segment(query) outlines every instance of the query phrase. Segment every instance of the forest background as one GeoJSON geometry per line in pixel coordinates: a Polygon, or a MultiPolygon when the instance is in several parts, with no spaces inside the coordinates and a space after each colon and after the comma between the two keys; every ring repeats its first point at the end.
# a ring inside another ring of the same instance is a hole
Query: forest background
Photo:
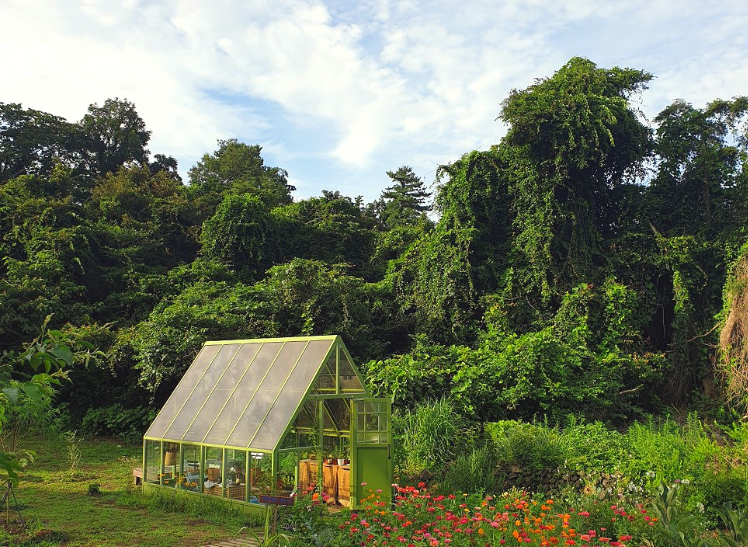
{"type": "Polygon", "coordinates": [[[554,422],[570,415],[619,425],[676,406],[738,416],[746,410],[748,306],[748,98],[718,99],[701,108],[676,100],[650,122],[633,105],[653,76],[641,69],[599,68],[589,60],[575,57],[552,76],[509,94],[498,117],[509,127],[506,136],[489,150],[469,152],[439,170],[433,195],[407,165],[387,173],[392,183],[373,204],[326,190],[322,196],[294,202],[284,169],[264,165],[260,147],[226,139],[191,168],[185,184],[172,157],[148,151],[150,133],[131,102],[114,98],[92,106],[79,123],[14,104],[0,103],[0,349],[9,356],[35,338],[48,315],[50,327],[91,342],[108,356],[72,369],[57,391],[57,409],[75,429],[138,439],[206,340],[341,334],[375,394],[390,396],[399,408],[410,408],[427,399],[449,398],[464,417],[481,422],[544,417],[554,422]]]}

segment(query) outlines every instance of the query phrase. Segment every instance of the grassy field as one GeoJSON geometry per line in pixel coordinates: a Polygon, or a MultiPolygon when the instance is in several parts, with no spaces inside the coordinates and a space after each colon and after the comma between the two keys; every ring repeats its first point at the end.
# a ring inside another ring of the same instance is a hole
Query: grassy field
{"type": "MultiPolygon", "coordinates": [[[[23,517],[28,525],[24,534],[18,534],[18,526],[11,526],[18,516],[11,499],[9,511],[3,508],[5,531],[0,530],[0,545],[52,547],[62,545],[69,547],[91,547],[170,546],[195,547],[233,538],[246,525],[245,518],[227,508],[227,504],[197,496],[175,495],[160,499],[143,495],[132,485],[132,468],[140,466],[141,446],[129,446],[107,439],[86,440],[78,444],[80,459],[71,470],[70,443],[37,439],[22,442],[23,447],[36,451],[37,457],[23,475],[20,484],[14,490],[23,517]],[[90,491],[98,489],[101,495],[90,495],[90,491]]],[[[259,528],[241,531],[243,535],[258,534],[259,528]]]]}

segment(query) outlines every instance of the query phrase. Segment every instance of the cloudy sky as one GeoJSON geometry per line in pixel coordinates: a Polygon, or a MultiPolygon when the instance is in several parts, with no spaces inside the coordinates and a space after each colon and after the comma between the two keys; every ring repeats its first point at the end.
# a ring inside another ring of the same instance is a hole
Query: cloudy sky
{"type": "Polygon", "coordinates": [[[409,164],[429,185],[436,168],[474,149],[484,149],[499,141],[506,128],[497,120],[501,102],[512,88],[526,88],[535,78],[549,76],[573,56],[585,56],[601,67],[619,66],[647,70],[656,76],[638,105],[651,118],[676,97],[700,106],[714,99],[748,94],[748,3],[744,0],[505,0],[472,1],[356,0],[0,0],[0,102],[17,102],[76,121],[83,117],[89,104],[116,97],[132,100],[152,133],[150,152],[176,156],[183,174],[205,153],[215,151],[217,139],[233,137],[250,144],[261,143],[266,164],[287,169],[298,199],[319,194],[323,188],[372,201],[390,182],[384,172],[409,164]]]}

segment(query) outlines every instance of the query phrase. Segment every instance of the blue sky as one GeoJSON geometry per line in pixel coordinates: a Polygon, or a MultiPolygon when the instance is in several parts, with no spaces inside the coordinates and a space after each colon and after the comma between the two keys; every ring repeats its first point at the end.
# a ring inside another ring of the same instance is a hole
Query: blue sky
{"type": "Polygon", "coordinates": [[[150,151],[176,156],[183,174],[205,153],[215,151],[217,139],[230,138],[262,145],[266,164],[286,168],[299,200],[331,189],[372,202],[390,182],[385,172],[407,164],[430,185],[438,165],[451,162],[472,149],[486,149],[504,135],[505,127],[495,119],[510,89],[530,86],[536,78],[549,76],[573,56],[587,57],[602,67],[622,66],[650,71],[656,78],[636,103],[650,119],[677,97],[700,107],[714,99],[748,94],[748,3],[743,0],[597,0],[389,1],[221,0],[1,0],[0,5],[0,45],[4,75],[0,80],[0,99],[79,121],[89,104],[115,97],[130,99],[152,132],[150,151]]]}

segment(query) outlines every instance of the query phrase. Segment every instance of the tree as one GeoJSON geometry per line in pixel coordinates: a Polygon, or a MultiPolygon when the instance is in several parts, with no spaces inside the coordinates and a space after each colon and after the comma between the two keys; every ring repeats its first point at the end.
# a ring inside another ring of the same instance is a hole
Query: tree
{"type": "Polygon", "coordinates": [[[278,222],[280,247],[283,261],[287,261],[293,258],[303,258],[323,261],[330,264],[345,263],[360,271],[367,265],[372,251],[373,227],[375,220],[366,214],[365,210],[350,198],[342,195],[338,192],[323,191],[321,197],[313,197],[274,209],[272,213],[278,222]]]}
{"type": "Polygon", "coordinates": [[[386,188],[382,194],[382,206],[381,217],[385,225],[389,228],[399,225],[415,224],[432,209],[425,203],[432,194],[425,190],[423,181],[407,166],[402,166],[396,171],[388,171],[387,174],[395,184],[386,188]]]}
{"type": "Polygon", "coordinates": [[[450,343],[471,341],[476,335],[475,323],[481,316],[479,300],[481,296],[495,290],[506,259],[505,255],[511,243],[505,168],[495,150],[481,152],[475,150],[449,165],[440,167],[437,177],[444,182],[439,188],[435,204],[442,216],[436,226],[402,253],[401,257],[393,261],[388,279],[393,285],[397,300],[416,319],[416,332],[426,334],[433,340],[450,343]]]}
{"type": "Polygon", "coordinates": [[[510,191],[514,208],[515,248],[523,260],[523,284],[533,295],[536,306],[558,305],[562,294],[577,283],[593,276],[606,261],[601,245],[602,239],[618,232],[617,207],[612,207],[611,190],[623,185],[636,183],[643,175],[643,161],[651,151],[651,133],[628,103],[629,96],[644,89],[652,76],[644,71],[617,68],[601,69],[587,59],[573,58],[550,78],[543,79],[524,90],[513,90],[504,102],[500,118],[510,125],[509,131],[499,146],[501,155],[511,168],[510,191]]]}
{"type": "Polygon", "coordinates": [[[182,179],[178,172],[178,162],[174,157],[161,154],[156,154],[154,157],[154,161],[149,164],[150,172],[155,175],[156,173],[163,172],[167,173],[171,178],[180,183],[182,182],[182,179]]]}
{"type": "Polygon", "coordinates": [[[101,176],[116,172],[118,168],[130,162],[147,163],[149,152],[146,147],[150,139],[151,132],[146,130],[145,122],[140,118],[133,103],[115,98],[106,100],[101,107],[96,103],[89,105],[88,112],[78,124],[82,135],[82,151],[87,168],[90,173],[101,176]]]}
{"type": "Polygon", "coordinates": [[[745,139],[738,130],[738,122],[748,114],[748,98],[742,97],[730,101],[716,100],[703,109],[698,109],[681,100],[676,100],[656,116],[657,130],[656,152],[659,160],[657,172],[647,191],[648,208],[646,212],[649,223],[662,235],[685,235],[700,234],[712,239],[726,227],[733,229],[743,224],[745,216],[732,214],[732,209],[738,207],[742,210],[743,195],[735,195],[739,190],[740,177],[745,163],[745,139]]]}
{"type": "Polygon", "coordinates": [[[67,165],[73,164],[76,153],[71,144],[77,128],[60,117],[36,110],[23,108],[18,103],[0,103],[0,184],[22,175],[50,175],[57,160],[67,165]]]}
{"type": "Polygon", "coordinates": [[[270,207],[292,202],[291,192],[296,188],[287,183],[287,172],[277,167],[264,166],[264,161],[260,154],[262,149],[259,145],[249,145],[239,142],[235,139],[218,140],[218,149],[212,154],[207,154],[188,172],[191,191],[198,196],[212,196],[216,204],[220,201],[219,196],[226,192],[237,194],[247,193],[258,197],[270,207]]]}

